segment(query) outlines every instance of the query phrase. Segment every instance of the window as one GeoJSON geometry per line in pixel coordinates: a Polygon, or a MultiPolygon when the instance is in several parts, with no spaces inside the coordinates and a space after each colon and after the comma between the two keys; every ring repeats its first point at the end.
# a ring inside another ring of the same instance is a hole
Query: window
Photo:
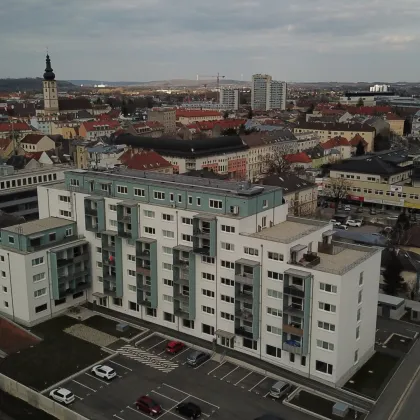
{"type": "Polygon", "coordinates": [[[162,249],[162,251],[164,254],[171,255],[173,254],[173,251],[171,247],[163,246],[162,249]]]}
{"type": "Polygon", "coordinates": [[[234,303],[234,298],[230,296],[226,295],[221,294],[223,295],[221,295],[221,300],[228,303],[234,303]]]}
{"type": "Polygon", "coordinates": [[[234,269],[235,265],[234,263],[229,261],[221,260],[221,266],[228,269],[234,269]]]}
{"type": "Polygon", "coordinates": [[[36,308],[35,306],[35,313],[39,313],[44,311],[47,310],[48,307],[46,303],[45,304],[37,306],[36,308]]]}
{"type": "Polygon", "coordinates": [[[267,355],[279,358],[281,358],[281,349],[270,345],[266,345],[266,353],[267,355]]]}
{"type": "Polygon", "coordinates": [[[134,262],[136,261],[136,259],[135,255],[128,254],[127,257],[128,260],[134,262]]]}
{"type": "Polygon", "coordinates": [[[267,289],[267,294],[270,298],[271,297],[278,299],[282,299],[282,292],[276,291],[278,290],[271,289],[267,289]]]}
{"type": "Polygon", "coordinates": [[[284,260],[284,256],[281,254],[274,252],[268,252],[268,259],[279,261],[283,261],[284,260]]]}
{"type": "Polygon", "coordinates": [[[192,235],[184,234],[182,234],[182,240],[188,242],[192,242],[192,235]]]}
{"type": "Polygon", "coordinates": [[[162,220],[167,221],[172,221],[170,222],[174,221],[174,216],[170,214],[162,214],[162,220]]]}
{"type": "Polygon", "coordinates": [[[268,200],[264,199],[263,202],[263,208],[267,208],[268,206],[268,200]]]}
{"type": "Polygon", "coordinates": [[[362,272],[361,271],[359,278],[359,286],[362,286],[363,284],[363,277],[364,273],[362,272]]]}
{"type": "Polygon", "coordinates": [[[39,257],[32,260],[32,266],[35,266],[40,265],[44,263],[44,257],[39,257]]]}
{"type": "Polygon", "coordinates": [[[301,356],[301,364],[302,366],[306,366],[306,356],[301,356]]]}
{"type": "Polygon", "coordinates": [[[217,200],[211,199],[209,201],[209,207],[212,208],[218,209],[222,209],[223,203],[221,200],[217,200]]]}
{"type": "Polygon", "coordinates": [[[317,347],[326,350],[333,351],[334,349],[334,345],[335,344],[320,340],[317,340],[317,347]]]}
{"type": "Polygon", "coordinates": [[[356,339],[359,339],[360,337],[360,326],[357,326],[356,329],[356,339]]]}
{"type": "Polygon", "coordinates": [[[109,221],[109,225],[112,227],[117,227],[117,220],[114,220],[110,219],[109,221]]]}
{"type": "Polygon", "coordinates": [[[113,298],[112,303],[114,304],[112,305],[118,306],[122,306],[122,299],[120,298],[113,298]]]}
{"type": "Polygon", "coordinates": [[[222,277],[221,280],[221,284],[223,284],[227,286],[234,286],[234,280],[233,280],[226,278],[222,277]]]}
{"type": "Polygon", "coordinates": [[[263,217],[262,218],[262,226],[264,229],[267,225],[267,217],[265,216],[263,217]]]}
{"type": "Polygon", "coordinates": [[[202,198],[198,197],[196,199],[196,204],[197,206],[201,206],[201,199],[202,198]]]}
{"type": "Polygon", "coordinates": [[[336,306],[327,303],[319,302],[319,309],[327,312],[331,312],[335,313],[336,311],[336,306]]]}
{"type": "Polygon", "coordinates": [[[278,335],[282,335],[282,329],[278,327],[267,325],[266,328],[267,328],[267,332],[278,335]]]}
{"type": "Polygon", "coordinates": [[[112,204],[109,205],[109,210],[113,212],[116,212],[117,210],[117,206],[112,204]]]}
{"type": "Polygon", "coordinates": [[[6,272],[5,271],[1,271],[1,275],[4,279],[6,276],[6,272]]]}
{"type": "Polygon", "coordinates": [[[223,232],[230,233],[235,233],[235,227],[233,226],[225,225],[221,225],[221,229],[223,232]]]}
{"type": "Polygon", "coordinates": [[[4,301],[4,305],[7,309],[9,307],[9,303],[6,301],[4,301]]]}
{"type": "Polygon", "coordinates": [[[162,268],[165,270],[172,271],[172,264],[164,262],[162,264],[162,268]]]}
{"type": "Polygon", "coordinates": [[[68,237],[72,236],[73,234],[73,229],[71,228],[67,228],[65,232],[65,236],[68,237]]]}
{"type": "Polygon", "coordinates": [[[128,306],[129,310],[133,311],[137,311],[138,313],[139,309],[139,305],[136,302],[128,301],[128,306]]]}
{"type": "Polygon", "coordinates": [[[134,285],[130,285],[129,283],[128,288],[128,290],[134,292],[138,291],[137,290],[137,287],[134,285]]]}
{"type": "Polygon", "coordinates": [[[330,293],[337,293],[337,286],[336,286],[329,284],[324,283],[320,283],[320,290],[330,293]]]}
{"type": "Polygon", "coordinates": [[[5,261],[5,258],[2,254],[0,257],[0,261],[3,262],[5,261]]]}
{"type": "Polygon", "coordinates": [[[361,309],[360,307],[357,311],[357,321],[358,323],[361,319],[361,309]]]}
{"type": "Polygon", "coordinates": [[[14,244],[15,242],[15,238],[13,236],[9,236],[8,238],[9,244],[14,244]]]}
{"type": "Polygon", "coordinates": [[[129,276],[135,277],[136,276],[136,272],[137,271],[133,270],[128,269],[127,271],[129,276]]]}
{"type": "Polygon", "coordinates": [[[150,218],[155,218],[155,212],[150,210],[144,210],[144,212],[143,212],[145,217],[150,218]]]}
{"type": "Polygon", "coordinates": [[[149,316],[153,317],[157,317],[157,310],[154,308],[146,307],[146,315],[149,316]]]}
{"type": "Polygon", "coordinates": [[[215,312],[214,308],[207,306],[203,305],[202,308],[202,312],[206,313],[211,314],[213,315],[215,312]]]}
{"type": "Polygon", "coordinates": [[[153,234],[154,236],[155,232],[155,228],[150,227],[146,226],[144,228],[144,232],[147,234],[153,234]]]}
{"type": "Polygon", "coordinates": [[[205,296],[213,298],[215,297],[215,293],[212,291],[206,289],[202,289],[202,294],[205,296]]]}
{"type": "Polygon", "coordinates": [[[164,284],[171,287],[173,286],[173,281],[169,279],[164,278],[163,281],[164,284]]]}
{"type": "Polygon", "coordinates": [[[69,196],[65,196],[59,195],[59,201],[64,202],[70,203],[68,202],[70,202],[70,198],[69,196]]]}
{"type": "Polygon", "coordinates": [[[173,301],[173,296],[167,295],[166,296],[164,293],[163,298],[164,301],[172,303],[173,301]]]}
{"type": "Polygon", "coordinates": [[[257,350],[258,347],[257,342],[258,341],[247,339],[248,338],[243,338],[243,342],[242,343],[243,347],[249,348],[250,349],[257,350]]]}
{"type": "Polygon", "coordinates": [[[134,196],[143,197],[145,197],[145,190],[140,188],[134,188],[134,196]]]}
{"type": "Polygon", "coordinates": [[[358,293],[358,304],[361,304],[362,302],[362,291],[361,289],[358,293]]]}
{"type": "Polygon", "coordinates": [[[6,286],[2,286],[2,291],[5,293],[7,293],[8,290],[6,286]]]}
{"type": "Polygon", "coordinates": [[[154,198],[158,200],[164,200],[165,198],[165,193],[160,191],[154,191],[154,198]]]}
{"type": "Polygon", "coordinates": [[[214,274],[203,272],[202,273],[202,278],[206,280],[214,281],[215,279],[215,278],[214,274]]]}
{"type": "Polygon", "coordinates": [[[194,321],[190,320],[184,318],[183,321],[183,327],[187,328],[194,329],[194,321]]]}
{"type": "Polygon", "coordinates": [[[267,277],[274,280],[283,280],[283,274],[281,273],[270,271],[267,272],[267,277]]]}
{"type": "Polygon", "coordinates": [[[221,318],[231,321],[234,321],[234,315],[229,313],[223,312],[221,312],[221,318]]]}
{"type": "Polygon", "coordinates": [[[34,283],[40,281],[44,280],[45,278],[45,272],[41,273],[39,273],[33,276],[33,281],[34,283]]]}
{"type": "Polygon", "coordinates": [[[188,196],[188,204],[191,205],[193,204],[193,197],[192,196],[188,196]]]}
{"type": "Polygon", "coordinates": [[[162,230],[162,233],[163,237],[172,239],[176,236],[175,235],[173,231],[166,230],[162,230]]]}
{"type": "Polygon", "coordinates": [[[234,251],[234,244],[229,243],[225,242],[221,242],[221,248],[224,250],[230,251],[234,251]]]}
{"type": "Polygon", "coordinates": [[[282,317],[282,311],[280,309],[267,307],[267,314],[278,317],[282,317]]]}
{"type": "Polygon", "coordinates": [[[259,254],[259,253],[258,249],[246,247],[244,247],[244,253],[250,255],[258,256],[259,254]]]}
{"type": "Polygon", "coordinates": [[[37,289],[39,290],[34,291],[34,297],[37,298],[41,297],[45,295],[46,295],[47,291],[46,287],[41,289],[37,289]]]}
{"type": "Polygon", "coordinates": [[[318,328],[329,331],[334,332],[335,332],[335,326],[336,325],[321,321],[318,321],[318,328]]]}
{"type": "Polygon", "coordinates": [[[295,354],[291,353],[289,353],[289,361],[293,363],[294,363],[295,359],[295,354]]]}
{"type": "Polygon", "coordinates": [[[332,375],[333,371],[333,365],[317,360],[316,361],[316,365],[315,367],[316,371],[327,374],[332,375]]]}
{"type": "Polygon", "coordinates": [[[213,257],[206,256],[202,256],[201,259],[203,263],[212,264],[216,263],[215,262],[215,258],[213,257]]]}
{"type": "Polygon", "coordinates": [[[66,210],[61,210],[60,208],[59,212],[60,216],[71,218],[72,217],[72,213],[71,212],[66,210]]]}
{"type": "Polygon", "coordinates": [[[172,193],[170,193],[170,202],[173,202],[174,200],[174,194],[172,193]]]}
{"type": "Polygon", "coordinates": [[[121,194],[127,194],[128,190],[129,189],[125,186],[123,186],[117,185],[117,192],[121,194]]]}
{"type": "Polygon", "coordinates": [[[180,194],[178,194],[178,203],[182,203],[182,195],[180,194]]]}
{"type": "Polygon", "coordinates": [[[183,222],[181,223],[188,225],[192,225],[192,220],[191,218],[183,217],[182,217],[181,221],[183,222]]]}
{"type": "Polygon", "coordinates": [[[355,365],[357,363],[359,358],[358,357],[359,350],[356,350],[354,354],[354,361],[355,365]]]}
{"type": "Polygon", "coordinates": [[[98,268],[102,268],[102,262],[98,261],[97,260],[96,265],[98,268]]]}
{"type": "MultiPolygon", "coordinates": [[[[73,186],[79,186],[79,180],[75,179],[71,179],[70,181],[70,185],[73,186]]],[[[34,182],[36,182],[36,178],[34,178],[34,182]]]]}

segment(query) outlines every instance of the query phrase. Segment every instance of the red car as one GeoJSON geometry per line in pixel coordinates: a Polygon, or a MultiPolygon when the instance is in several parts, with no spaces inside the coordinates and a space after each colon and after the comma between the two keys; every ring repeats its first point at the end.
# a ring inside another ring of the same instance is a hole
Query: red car
{"type": "Polygon", "coordinates": [[[163,410],[161,406],[155,401],[149,397],[147,396],[140,396],[136,402],[136,408],[141,411],[153,416],[161,414],[163,410]]]}
{"type": "Polygon", "coordinates": [[[179,341],[172,341],[168,343],[166,347],[166,352],[171,354],[175,354],[179,352],[184,349],[185,345],[185,344],[179,341]]]}

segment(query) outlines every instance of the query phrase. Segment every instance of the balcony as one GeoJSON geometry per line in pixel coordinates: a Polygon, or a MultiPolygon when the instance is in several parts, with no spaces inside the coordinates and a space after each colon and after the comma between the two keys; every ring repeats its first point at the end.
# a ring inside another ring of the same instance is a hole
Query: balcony
{"type": "Polygon", "coordinates": [[[108,251],[115,251],[115,242],[111,242],[111,243],[104,244],[102,245],[102,249],[108,251]]]}
{"type": "Polygon", "coordinates": [[[144,283],[140,282],[137,282],[137,289],[142,291],[149,292],[151,291],[151,284],[144,283]]]}
{"type": "Polygon", "coordinates": [[[85,290],[90,287],[90,283],[88,282],[78,282],[76,285],[75,292],[79,292],[85,290]]]}
{"type": "Polygon", "coordinates": [[[136,268],[136,272],[137,274],[141,274],[145,276],[150,276],[151,274],[151,270],[150,266],[137,266],[136,268]]]}
{"type": "Polygon", "coordinates": [[[121,217],[120,222],[127,223],[131,223],[131,221],[132,215],[130,214],[126,214],[121,217]]]}
{"type": "Polygon", "coordinates": [[[250,273],[248,273],[242,272],[244,273],[236,274],[235,277],[235,281],[241,284],[249,285],[252,286],[253,284],[254,279],[254,275],[250,273]]]}
{"type": "Polygon", "coordinates": [[[136,257],[137,259],[150,260],[150,252],[149,250],[145,250],[143,251],[137,252],[136,257]]]}
{"type": "Polygon", "coordinates": [[[174,295],[174,299],[175,299],[184,303],[189,303],[189,295],[184,294],[177,292],[175,292],[174,295]]]}
{"type": "Polygon", "coordinates": [[[119,232],[118,230],[118,235],[123,238],[131,238],[132,236],[132,231],[130,230],[120,230],[119,232]]]}
{"type": "Polygon", "coordinates": [[[302,350],[301,343],[293,340],[288,340],[284,342],[283,343],[282,348],[283,350],[293,354],[302,355],[302,350]]]}
{"type": "Polygon", "coordinates": [[[180,259],[176,259],[173,265],[173,266],[180,269],[185,270],[189,269],[189,260],[180,259]]]}
{"type": "Polygon", "coordinates": [[[193,250],[193,252],[201,255],[210,255],[210,247],[194,247],[193,250]]]}
{"type": "Polygon", "coordinates": [[[243,326],[235,328],[235,334],[252,340],[253,338],[253,333],[252,328],[243,326]]]}
{"type": "Polygon", "coordinates": [[[236,292],[235,294],[235,298],[237,301],[244,302],[252,303],[253,301],[253,295],[252,293],[242,292],[236,292]]]}
{"type": "Polygon", "coordinates": [[[174,315],[182,318],[186,318],[189,319],[190,317],[189,311],[185,308],[178,308],[174,310],[174,315]]]}
{"type": "Polygon", "coordinates": [[[88,215],[93,216],[97,216],[98,214],[98,209],[96,208],[89,207],[85,207],[85,214],[88,215]]]}
{"type": "Polygon", "coordinates": [[[189,286],[189,279],[184,278],[174,275],[173,281],[175,285],[176,284],[183,286],[189,286]]]}
{"type": "Polygon", "coordinates": [[[114,288],[108,288],[104,286],[103,293],[108,296],[112,297],[116,297],[116,289],[114,288]]]}
{"type": "MultiPolygon", "coordinates": [[[[79,239],[84,239],[84,235],[71,235],[55,241],[47,241],[44,243],[39,242],[41,241],[37,241],[35,242],[34,240],[30,241],[27,247],[27,251],[30,252],[34,252],[49,248],[54,248],[65,244],[71,242],[75,241],[79,239]]],[[[71,249],[71,246],[68,248],[71,249]]]]}
{"type": "Polygon", "coordinates": [[[138,293],[137,298],[137,303],[140,305],[148,307],[151,307],[151,303],[149,295],[148,297],[145,293],[138,293]]]}
{"type": "Polygon", "coordinates": [[[286,309],[285,308],[283,312],[290,315],[295,316],[303,317],[304,315],[303,307],[301,305],[291,304],[286,309]]]}
{"type": "Polygon", "coordinates": [[[113,259],[109,258],[103,258],[103,260],[102,260],[104,265],[107,266],[113,266],[111,267],[115,266],[115,257],[111,258],[113,259]]]}
{"type": "Polygon", "coordinates": [[[305,296],[305,294],[304,289],[298,286],[290,285],[292,286],[285,286],[283,289],[284,296],[285,295],[287,295],[295,297],[304,298],[305,296]]]}
{"type": "Polygon", "coordinates": [[[240,319],[252,321],[253,319],[253,315],[251,310],[241,309],[239,309],[235,311],[235,316],[240,319]]]}
{"type": "Polygon", "coordinates": [[[70,282],[79,277],[88,275],[89,271],[88,269],[82,271],[80,270],[76,271],[65,274],[64,273],[62,274],[58,273],[58,281],[59,283],[66,282],[70,282]]]}
{"type": "Polygon", "coordinates": [[[282,329],[284,333],[291,334],[302,337],[304,332],[303,331],[302,326],[298,324],[292,324],[284,324],[283,325],[282,329]]]}
{"type": "Polygon", "coordinates": [[[200,238],[209,239],[210,237],[210,228],[201,228],[203,229],[196,228],[198,229],[194,229],[193,234],[198,237],[200,238]]]}
{"type": "Polygon", "coordinates": [[[113,274],[104,274],[103,279],[104,282],[108,282],[115,283],[116,281],[116,275],[115,273],[113,274]]]}

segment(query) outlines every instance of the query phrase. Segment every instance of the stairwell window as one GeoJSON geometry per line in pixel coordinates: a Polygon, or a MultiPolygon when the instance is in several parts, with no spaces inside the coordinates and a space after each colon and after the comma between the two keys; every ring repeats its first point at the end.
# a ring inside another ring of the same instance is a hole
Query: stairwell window
{"type": "Polygon", "coordinates": [[[143,189],[138,188],[134,188],[134,196],[141,197],[145,197],[145,190],[143,189]]]}
{"type": "Polygon", "coordinates": [[[154,198],[158,200],[165,200],[165,193],[160,191],[154,191],[154,198]]]}
{"type": "Polygon", "coordinates": [[[117,185],[117,192],[121,194],[127,194],[128,190],[127,186],[123,186],[117,185]]]}
{"type": "Polygon", "coordinates": [[[329,312],[335,313],[336,311],[336,306],[334,305],[328,304],[330,303],[319,302],[319,309],[324,311],[329,312]]]}
{"type": "Polygon", "coordinates": [[[220,200],[209,199],[209,207],[211,208],[218,209],[222,209],[223,207],[223,202],[220,200]]]}
{"type": "Polygon", "coordinates": [[[163,237],[171,239],[174,239],[175,235],[173,231],[166,230],[162,230],[162,233],[163,237]]]}

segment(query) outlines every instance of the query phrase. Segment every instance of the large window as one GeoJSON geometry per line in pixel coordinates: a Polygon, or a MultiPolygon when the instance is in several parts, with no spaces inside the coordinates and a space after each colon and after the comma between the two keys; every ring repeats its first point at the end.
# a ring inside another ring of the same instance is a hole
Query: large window
{"type": "Polygon", "coordinates": [[[212,208],[218,209],[222,209],[223,205],[223,202],[221,200],[217,200],[211,199],[209,201],[209,207],[212,208]]]}
{"type": "Polygon", "coordinates": [[[316,364],[315,369],[319,372],[326,374],[332,375],[333,371],[333,365],[317,360],[316,359],[316,364]]]}
{"type": "Polygon", "coordinates": [[[281,349],[270,345],[266,345],[266,353],[267,355],[279,358],[281,358],[281,349]]]}

